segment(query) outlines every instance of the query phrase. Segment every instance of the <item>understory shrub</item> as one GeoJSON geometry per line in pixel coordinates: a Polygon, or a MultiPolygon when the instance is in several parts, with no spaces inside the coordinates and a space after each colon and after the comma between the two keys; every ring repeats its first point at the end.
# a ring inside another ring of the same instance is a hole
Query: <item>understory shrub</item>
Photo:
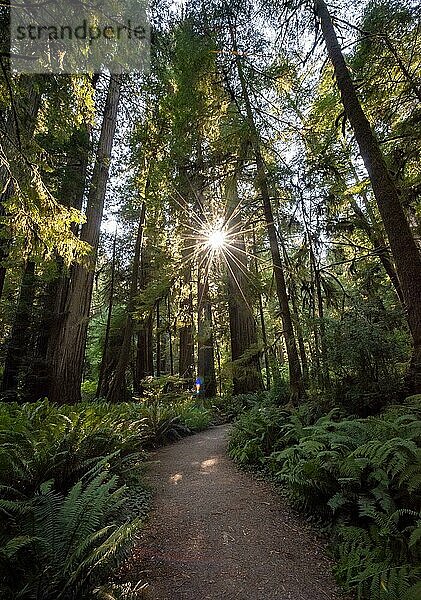
{"type": "Polygon", "coordinates": [[[381,600],[416,600],[421,598],[419,582],[421,569],[421,402],[415,398],[405,405],[391,407],[378,417],[358,418],[343,417],[337,408],[313,422],[309,416],[314,412],[305,404],[296,411],[257,407],[243,414],[236,423],[231,436],[229,448],[230,455],[241,463],[266,468],[281,485],[292,503],[330,529],[337,563],[335,570],[338,579],[347,589],[355,592],[358,599],[381,600]]]}
{"type": "Polygon", "coordinates": [[[141,483],[147,449],[206,427],[210,420],[209,411],[195,406],[191,400],[182,399],[179,403],[163,404],[159,402],[110,404],[101,402],[56,406],[44,401],[33,404],[1,403],[0,409],[0,597],[4,600],[76,600],[92,598],[142,598],[141,594],[108,581],[117,564],[127,553],[147,511],[149,493],[141,483]]]}
{"type": "Polygon", "coordinates": [[[212,401],[211,407],[213,411],[221,420],[226,422],[231,421],[253,407],[265,405],[271,403],[267,392],[262,391],[258,392],[245,394],[238,394],[234,396],[222,396],[218,398],[213,398],[212,401]]]}

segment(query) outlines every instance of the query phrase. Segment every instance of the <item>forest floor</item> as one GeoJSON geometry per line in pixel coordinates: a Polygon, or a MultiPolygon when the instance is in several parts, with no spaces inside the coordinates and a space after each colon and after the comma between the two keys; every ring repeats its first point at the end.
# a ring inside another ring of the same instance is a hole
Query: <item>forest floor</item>
{"type": "Polygon", "coordinates": [[[238,470],[226,454],[228,426],[218,426],[152,453],[148,481],[156,494],[152,513],[132,556],[124,568],[126,580],[148,582],[147,599],[154,600],[334,600],[343,598],[331,575],[331,564],[325,554],[325,546],[312,529],[289,508],[270,484],[238,470]]]}

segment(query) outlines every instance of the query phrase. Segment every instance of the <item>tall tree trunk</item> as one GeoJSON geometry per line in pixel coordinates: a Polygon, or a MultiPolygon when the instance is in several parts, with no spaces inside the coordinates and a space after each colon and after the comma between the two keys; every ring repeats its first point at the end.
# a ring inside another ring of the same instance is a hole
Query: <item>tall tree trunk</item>
{"type": "Polygon", "coordinates": [[[363,111],[339,44],[327,6],[323,0],[315,0],[315,11],[320,20],[324,39],[330,59],[332,63],[345,112],[353,129],[362,157],[370,178],[374,194],[390,245],[401,287],[409,326],[413,340],[413,354],[407,382],[408,392],[421,393],[421,257],[400,202],[398,190],[389,172],[377,140],[363,111]]]}
{"type": "Polygon", "coordinates": [[[137,334],[136,363],[135,374],[134,390],[136,394],[142,395],[144,391],[142,385],[142,380],[148,376],[153,376],[154,372],[153,359],[153,319],[151,313],[142,323],[137,334]]]}
{"type": "Polygon", "coordinates": [[[50,400],[59,403],[65,402],[71,404],[78,402],[81,398],[80,388],[82,380],[84,358],[91,300],[101,224],[113,142],[117,120],[117,115],[121,89],[121,76],[111,75],[109,84],[100,136],[94,168],[91,181],[86,210],[86,223],[82,226],[81,239],[92,247],[90,265],[73,265],[69,287],[64,309],[63,318],[50,356],[51,376],[49,395],[50,400]]]}
{"type": "MultiPolygon", "coordinates": [[[[182,253],[182,259],[184,266],[182,274],[182,286],[180,304],[180,312],[179,319],[180,323],[179,332],[179,365],[178,370],[179,376],[186,380],[186,386],[191,387],[194,378],[195,372],[194,341],[193,337],[194,321],[193,299],[192,282],[192,258],[193,254],[190,241],[191,235],[188,228],[184,233],[182,253]]],[[[192,202],[188,202],[193,193],[186,168],[180,166],[180,187],[181,191],[180,196],[184,197],[189,208],[194,205],[194,197],[192,202]]]]}
{"type": "Polygon", "coordinates": [[[272,260],[276,287],[283,325],[283,333],[287,350],[290,381],[291,399],[294,403],[305,396],[305,392],[301,368],[296,343],[288,297],[283,266],[281,259],[271,202],[265,165],[261,151],[259,135],[255,123],[246,81],[232,26],[231,27],[231,36],[237,69],[241,86],[243,99],[245,104],[250,137],[257,168],[257,185],[261,196],[272,260]]]}
{"type": "MultiPolygon", "coordinates": [[[[269,390],[270,388],[271,382],[270,365],[269,361],[268,344],[265,319],[264,315],[262,294],[259,289],[258,295],[259,311],[260,324],[262,336],[263,346],[263,351],[265,367],[266,389],[269,390]]],[[[253,227],[253,243],[254,265],[255,273],[257,277],[259,277],[259,273],[257,253],[257,248],[256,241],[255,230],[253,227]]]]}
{"type": "MultiPolygon", "coordinates": [[[[180,304],[180,314],[179,319],[181,323],[179,330],[179,366],[178,370],[179,376],[187,380],[190,386],[194,376],[194,350],[193,327],[194,318],[193,315],[193,298],[191,282],[192,267],[189,260],[184,267],[182,277],[182,288],[180,304]]],[[[188,243],[185,239],[182,256],[184,261],[188,260],[189,253],[187,247],[188,243]]]]}
{"type": "Polygon", "coordinates": [[[301,326],[300,317],[296,297],[296,286],[289,285],[289,294],[291,301],[292,312],[294,319],[299,352],[301,361],[303,377],[305,383],[307,383],[309,379],[309,372],[307,356],[305,348],[304,338],[303,334],[303,330],[301,326]]]}
{"type": "Polygon", "coordinates": [[[99,398],[105,396],[104,378],[106,367],[108,361],[110,333],[111,329],[112,311],[114,299],[115,276],[116,264],[116,253],[117,231],[117,227],[114,235],[112,257],[111,272],[110,287],[105,335],[101,361],[98,380],[96,396],[99,398]]]}
{"type": "Polygon", "coordinates": [[[156,376],[159,377],[161,376],[161,363],[162,359],[161,344],[161,325],[160,308],[160,304],[161,300],[159,297],[156,302],[156,376]]]}
{"type": "MultiPolygon", "coordinates": [[[[125,388],[125,377],[130,358],[130,354],[134,327],[133,313],[136,294],[138,290],[139,277],[139,273],[141,262],[141,256],[146,210],[146,204],[143,200],[140,212],[139,221],[136,239],[131,281],[125,326],[122,346],[121,346],[115,372],[111,381],[107,397],[107,401],[114,402],[121,401],[127,399],[127,391],[125,388]]],[[[146,197],[149,184],[148,178],[145,188],[145,197],[146,197]]]]}
{"type": "MultiPolygon", "coordinates": [[[[31,401],[47,396],[49,392],[49,371],[47,355],[55,343],[60,327],[64,312],[65,303],[69,287],[69,276],[61,259],[57,257],[56,262],[57,273],[56,278],[49,282],[45,287],[41,297],[41,305],[38,312],[40,317],[34,324],[34,349],[26,380],[24,386],[24,397],[31,401]]],[[[90,138],[89,129],[85,124],[74,130],[69,140],[66,155],[66,163],[59,192],[59,198],[62,206],[71,207],[81,210],[83,201],[90,146],[90,138]]],[[[73,234],[77,235],[77,225],[72,225],[73,234]]]]}
{"type": "Polygon", "coordinates": [[[351,199],[350,203],[353,211],[357,217],[361,227],[372,243],[374,252],[378,257],[385,271],[389,278],[401,304],[404,306],[404,300],[400,284],[394,265],[393,265],[387,245],[381,233],[376,230],[375,224],[370,222],[355,200],[351,199]]]}
{"type": "MultiPolygon", "coordinates": [[[[138,326],[136,339],[136,354],[134,374],[134,392],[140,396],[144,393],[142,381],[145,377],[154,375],[153,354],[153,316],[151,310],[148,315],[142,320],[138,326]]],[[[141,259],[139,283],[139,288],[144,289],[150,281],[150,266],[146,247],[141,254],[141,259]]]]}
{"type": "Polygon", "coordinates": [[[173,346],[173,342],[171,326],[172,317],[171,312],[171,300],[170,293],[168,293],[167,300],[167,305],[168,335],[169,349],[170,369],[170,373],[173,377],[174,373],[174,363],[173,346]]]}
{"type": "Polygon", "coordinates": [[[256,323],[250,304],[252,302],[250,285],[247,279],[248,265],[240,210],[237,189],[237,172],[227,179],[225,192],[227,209],[226,219],[229,226],[230,236],[223,253],[227,265],[228,283],[228,299],[231,353],[233,365],[233,395],[254,392],[263,389],[260,365],[256,323]]]}
{"type": "MultiPolygon", "coordinates": [[[[209,292],[209,272],[210,262],[209,255],[206,249],[199,255],[197,270],[198,275],[197,282],[197,328],[198,350],[198,362],[197,373],[202,382],[199,395],[203,398],[209,398],[215,396],[217,391],[214,357],[213,335],[212,310],[209,292]]],[[[203,211],[204,203],[203,188],[204,190],[204,180],[201,170],[201,149],[199,144],[198,153],[199,157],[193,181],[191,182],[193,194],[196,199],[196,212],[200,221],[205,222],[203,211]]]]}
{"type": "Polygon", "coordinates": [[[26,264],[23,275],[16,313],[7,350],[4,368],[2,387],[2,393],[3,399],[9,400],[13,400],[17,399],[21,372],[27,353],[29,339],[29,335],[35,292],[35,263],[29,260],[26,264]]]}
{"type": "Polygon", "coordinates": [[[209,398],[216,395],[216,380],[214,360],[214,352],[212,326],[212,314],[211,303],[209,297],[209,288],[208,273],[203,267],[199,265],[198,270],[198,374],[202,381],[202,385],[200,389],[200,396],[204,398],[209,398]]]}
{"type": "Polygon", "coordinates": [[[326,337],[326,330],[324,318],[324,311],[322,290],[320,270],[315,257],[311,242],[309,242],[310,246],[311,259],[313,264],[315,288],[317,301],[317,307],[319,323],[322,370],[322,380],[324,387],[330,387],[330,377],[328,363],[328,353],[326,337]]]}

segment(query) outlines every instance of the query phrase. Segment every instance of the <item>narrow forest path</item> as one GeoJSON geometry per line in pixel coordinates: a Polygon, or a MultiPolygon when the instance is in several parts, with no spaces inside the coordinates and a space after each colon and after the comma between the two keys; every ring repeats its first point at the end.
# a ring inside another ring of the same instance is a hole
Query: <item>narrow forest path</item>
{"type": "Polygon", "coordinates": [[[341,597],[330,574],[330,564],[324,553],[322,545],[307,526],[292,513],[268,483],[258,480],[238,470],[226,454],[228,427],[219,426],[161,449],[151,455],[152,464],[148,478],[156,494],[153,514],[132,559],[131,576],[150,583],[147,598],[153,600],[333,600],[341,597]]]}

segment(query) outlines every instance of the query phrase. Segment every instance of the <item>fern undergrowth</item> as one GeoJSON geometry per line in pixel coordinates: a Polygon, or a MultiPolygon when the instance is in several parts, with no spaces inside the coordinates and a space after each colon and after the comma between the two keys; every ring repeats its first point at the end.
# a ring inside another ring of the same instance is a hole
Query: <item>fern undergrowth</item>
{"type": "Polygon", "coordinates": [[[229,446],[230,455],[241,464],[267,469],[282,486],[292,504],[331,530],[332,548],[337,561],[335,572],[340,583],[360,600],[421,600],[421,430],[421,405],[418,398],[414,398],[405,405],[392,407],[379,416],[364,418],[342,417],[337,408],[314,422],[309,405],[304,405],[294,411],[271,406],[257,406],[244,413],[235,424],[229,446]]]}
{"type": "Polygon", "coordinates": [[[118,584],[109,578],[129,551],[147,513],[149,496],[142,479],[147,449],[179,438],[209,425],[210,413],[187,400],[169,402],[127,403],[112,405],[103,402],[85,403],[75,406],[55,406],[46,401],[24,405],[0,403],[0,599],[5,600],[72,600],[106,598],[110,600],[143,598],[142,585],[118,584]]]}

